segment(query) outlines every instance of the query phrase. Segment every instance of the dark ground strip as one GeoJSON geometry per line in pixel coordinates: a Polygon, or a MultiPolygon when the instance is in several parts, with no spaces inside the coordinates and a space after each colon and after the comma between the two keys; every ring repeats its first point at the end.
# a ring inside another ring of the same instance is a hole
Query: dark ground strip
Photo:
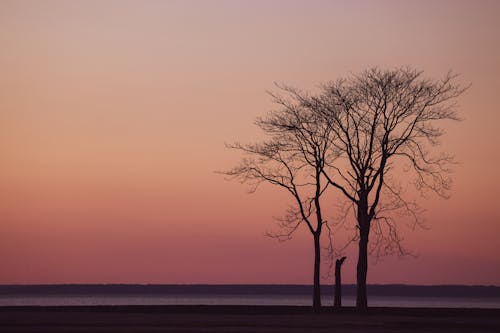
{"type": "Polygon", "coordinates": [[[365,313],[358,313],[352,308],[346,308],[341,311],[334,311],[327,309],[322,313],[314,314],[309,307],[285,306],[95,306],[73,307],[33,307],[0,307],[0,332],[182,332],[291,332],[345,332],[349,333],[362,332],[500,332],[500,309],[388,308],[371,308],[365,313]]]}

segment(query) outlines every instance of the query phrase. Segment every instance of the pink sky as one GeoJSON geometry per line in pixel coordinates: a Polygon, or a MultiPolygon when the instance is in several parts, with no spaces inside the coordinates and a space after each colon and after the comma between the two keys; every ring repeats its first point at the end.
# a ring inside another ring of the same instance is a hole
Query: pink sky
{"type": "MultiPolygon", "coordinates": [[[[269,186],[250,196],[243,185],[226,181],[213,171],[231,168],[241,156],[224,148],[224,142],[258,140],[262,138],[252,120],[274,107],[265,91],[272,89],[275,81],[313,90],[317,84],[374,66],[385,67],[412,65],[432,77],[440,77],[451,69],[462,74],[463,83],[473,85],[458,101],[464,122],[447,125],[442,149],[454,153],[461,164],[455,168],[452,199],[420,199],[429,230],[403,230],[407,246],[417,253],[418,257],[389,257],[370,262],[368,283],[457,284],[500,284],[500,228],[499,187],[500,141],[498,99],[500,88],[500,1],[192,1],[0,1],[0,283],[312,283],[312,240],[304,227],[291,242],[280,243],[263,235],[274,226],[273,216],[279,216],[287,206],[287,195],[269,186]]],[[[355,281],[355,247],[348,249],[343,278],[348,284],[355,281]]]]}

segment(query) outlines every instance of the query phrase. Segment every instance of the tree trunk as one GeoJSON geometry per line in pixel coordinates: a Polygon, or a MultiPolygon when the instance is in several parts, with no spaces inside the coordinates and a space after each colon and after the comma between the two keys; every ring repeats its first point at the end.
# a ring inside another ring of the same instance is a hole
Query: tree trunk
{"type": "Polygon", "coordinates": [[[313,302],[313,311],[318,312],[321,308],[321,302],[320,279],[320,239],[319,234],[314,234],[314,250],[315,254],[314,259],[314,271],[313,302]]]}
{"type": "Polygon", "coordinates": [[[336,259],[335,270],[335,288],[334,307],[337,308],[341,308],[341,267],[346,258],[345,256],[340,259],[336,259]]]}
{"type": "Polygon", "coordinates": [[[360,310],[364,310],[368,308],[367,301],[367,289],[366,284],[368,263],[367,265],[368,257],[368,246],[369,226],[360,227],[359,251],[358,255],[357,272],[357,290],[356,307],[360,310]]]}

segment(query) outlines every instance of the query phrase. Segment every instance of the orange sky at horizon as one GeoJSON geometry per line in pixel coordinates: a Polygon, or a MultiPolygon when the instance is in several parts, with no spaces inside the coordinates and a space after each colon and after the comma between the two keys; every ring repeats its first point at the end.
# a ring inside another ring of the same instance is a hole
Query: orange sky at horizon
{"type": "MultiPolygon", "coordinates": [[[[475,284],[500,285],[500,244],[495,237],[500,230],[500,178],[497,173],[500,158],[500,119],[496,99],[500,89],[500,2],[492,1],[198,1],[0,1],[0,283],[312,283],[312,240],[304,227],[291,241],[280,243],[263,235],[274,226],[273,216],[281,215],[289,202],[286,193],[266,185],[250,196],[245,185],[227,181],[214,171],[233,167],[241,156],[225,148],[225,142],[262,140],[262,136],[252,121],[274,107],[265,91],[274,89],[274,81],[313,91],[318,84],[373,67],[390,68],[409,65],[424,71],[427,77],[440,78],[450,69],[461,74],[460,82],[472,85],[457,101],[463,122],[443,124],[447,132],[439,149],[455,154],[461,164],[455,167],[452,196],[448,201],[432,197],[420,200],[429,230],[403,230],[406,245],[419,255],[415,257],[370,259],[368,283],[449,284],[475,284]]],[[[349,248],[342,275],[346,284],[355,282],[356,248],[349,248]]]]}

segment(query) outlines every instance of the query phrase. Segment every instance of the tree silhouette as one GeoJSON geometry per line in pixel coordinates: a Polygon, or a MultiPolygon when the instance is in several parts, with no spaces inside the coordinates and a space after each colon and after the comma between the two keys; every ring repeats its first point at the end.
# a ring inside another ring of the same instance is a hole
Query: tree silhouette
{"type": "Polygon", "coordinates": [[[368,264],[368,246],[371,229],[375,230],[374,237],[377,244],[382,242],[386,251],[401,250],[399,237],[394,218],[384,213],[389,210],[400,209],[415,215],[412,204],[405,199],[393,171],[399,166],[405,166],[404,171],[413,173],[417,190],[430,190],[445,198],[450,190],[449,167],[453,160],[449,154],[433,154],[429,148],[437,145],[444,131],[436,125],[443,120],[459,120],[453,100],[467,89],[455,83],[457,76],[449,73],[441,80],[423,79],[422,72],[409,68],[400,68],[392,70],[380,70],[375,68],[353,76],[323,85],[319,95],[309,98],[308,108],[321,115],[333,134],[328,137],[334,139],[329,147],[339,153],[336,164],[322,170],[329,183],[338,190],[353,204],[357,221],[358,236],[357,291],[356,306],[360,309],[367,309],[367,297],[366,284],[368,264]]]}
{"type": "Polygon", "coordinates": [[[256,119],[256,125],[261,128],[269,139],[260,143],[244,144],[236,143],[228,147],[242,151],[245,155],[240,164],[234,168],[222,173],[249,185],[251,192],[255,191],[260,184],[267,183],[274,185],[288,192],[293,199],[293,203],[283,218],[279,219],[280,231],[269,235],[281,239],[290,239],[292,234],[302,225],[306,226],[312,236],[314,245],[313,308],[316,312],[321,306],[320,277],[321,247],[320,242],[321,233],[325,224],[321,207],[325,191],[329,185],[323,170],[326,165],[332,163],[335,157],[331,145],[333,141],[331,137],[332,131],[331,127],[323,121],[322,115],[308,108],[308,103],[286,87],[279,87],[287,93],[286,97],[270,93],[274,102],[279,106],[279,110],[270,113],[265,117],[256,119]]]}
{"type": "Polygon", "coordinates": [[[385,70],[374,68],[362,73],[322,85],[319,94],[310,95],[289,87],[279,87],[287,93],[285,97],[271,94],[274,100],[282,108],[255,122],[271,138],[263,143],[245,145],[237,144],[230,146],[249,155],[239,166],[224,173],[252,185],[251,191],[264,181],[288,190],[296,203],[281,222],[284,232],[275,236],[287,238],[304,222],[313,236],[315,252],[313,305],[316,310],[320,307],[320,235],[325,222],[322,215],[321,206],[328,185],[335,189],[351,203],[356,219],[356,237],[352,239],[358,241],[357,284],[356,308],[367,309],[367,289],[368,253],[375,250],[377,254],[397,252],[404,254],[394,212],[409,214],[417,223],[420,217],[417,204],[405,197],[399,178],[402,171],[414,175],[414,186],[423,194],[429,190],[444,198],[449,195],[451,181],[449,177],[450,167],[454,162],[451,154],[433,153],[432,148],[439,145],[439,141],[444,132],[438,125],[443,120],[459,120],[454,102],[467,88],[456,83],[457,75],[449,73],[440,80],[423,78],[423,72],[408,68],[385,70]]]}

